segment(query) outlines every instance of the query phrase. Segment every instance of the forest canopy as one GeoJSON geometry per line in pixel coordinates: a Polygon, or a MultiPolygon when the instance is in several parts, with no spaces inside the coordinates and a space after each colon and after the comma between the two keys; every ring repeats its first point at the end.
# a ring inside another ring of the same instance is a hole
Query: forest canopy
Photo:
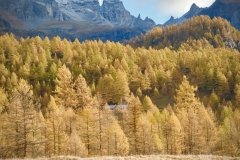
{"type": "Polygon", "coordinates": [[[187,43],[193,47],[196,46],[191,42],[194,40],[203,40],[207,41],[216,48],[219,47],[223,47],[236,48],[240,51],[240,31],[235,28],[226,20],[220,17],[216,17],[212,19],[207,16],[198,16],[193,18],[179,25],[174,25],[162,27],[155,27],[150,31],[143,35],[138,36],[129,41],[130,44],[135,47],[143,47],[147,48],[152,47],[157,49],[161,49],[166,47],[176,49],[180,48],[183,43],[187,43]]]}
{"type": "Polygon", "coordinates": [[[47,157],[63,155],[86,156],[104,155],[161,154],[209,154],[235,156],[240,156],[240,110],[239,106],[240,100],[240,55],[238,50],[222,46],[216,47],[206,39],[193,40],[190,42],[182,43],[176,51],[170,48],[158,49],[133,48],[129,45],[111,42],[93,41],[80,42],[76,40],[72,42],[58,37],[41,39],[40,37],[20,39],[11,34],[0,35],[0,154],[0,158],[27,157],[47,157]],[[117,108],[122,105],[127,107],[117,108]],[[110,108],[114,105],[115,109],[110,108]]]}

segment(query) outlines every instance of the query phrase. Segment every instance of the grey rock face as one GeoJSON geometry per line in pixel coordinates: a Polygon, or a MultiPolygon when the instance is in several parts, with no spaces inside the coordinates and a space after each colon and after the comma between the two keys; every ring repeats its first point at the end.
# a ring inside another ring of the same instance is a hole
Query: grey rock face
{"type": "Polygon", "coordinates": [[[237,45],[232,38],[227,38],[225,42],[225,45],[230,48],[235,49],[233,48],[237,48],[237,45]]]}
{"type": "Polygon", "coordinates": [[[140,16],[137,18],[131,15],[129,11],[126,10],[121,0],[104,0],[104,1],[101,7],[98,0],[17,0],[0,0],[0,32],[4,32],[7,30],[21,36],[31,36],[35,35],[50,36],[58,35],[64,37],[72,39],[76,38],[85,39],[93,39],[114,40],[119,41],[131,38],[131,37],[142,33],[150,29],[155,26],[155,22],[149,18],[143,20],[140,16]]]}
{"type": "Polygon", "coordinates": [[[104,0],[101,9],[101,15],[106,19],[111,22],[115,24],[121,25],[125,25],[132,26],[135,17],[132,16],[125,8],[123,4],[120,0],[104,0]]]}
{"type": "Polygon", "coordinates": [[[56,0],[57,3],[59,7],[60,11],[69,17],[69,19],[77,21],[89,21],[100,24],[105,24],[105,23],[109,24],[113,26],[122,27],[139,28],[143,30],[147,30],[151,28],[155,25],[155,22],[149,18],[147,18],[143,20],[139,17],[137,18],[133,16],[132,16],[130,12],[126,10],[121,0],[104,0],[102,5],[101,7],[98,1],[99,0],[56,0]]]}
{"type": "Polygon", "coordinates": [[[56,19],[60,19],[60,17],[63,17],[59,11],[58,8],[57,3],[53,0],[18,0],[20,1],[12,0],[1,0],[0,4],[0,8],[8,12],[22,20],[26,21],[30,21],[36,19],[51,18],[56,19]]]}
{"type": "Polygon", "coordinates": [[[79,21],[91,21],[99,23],[100,21],[100,23],[105,21],[101,16],[99,12],[100,12],[100,6],[98,0],[56,0],[56,1],[58,4],[60,11],[66,15],[72,20],[79,21]]]}
{"type": "Polygon", "coordinates": [[[138,27],[144,30],[148,30],[152,28],[152,27],[156,25],[154,21],[151,19],[147,17],[143,20],[141,19],[140,14],[138,18],[134,20],[134,25],[137,29],[138,27]]]}
{"type": "Polygon", "coordinates": [[[131,15],[129,11],[126,10],[121,0],[104,0],[101,9],[101,13],[102,17],[103,17],[112,23],[119,26],[127,26],[133,28],[139,28],[143,30],[148,30],[152,28],[152,27],[156,25],[154,21],[151,19],[147,17],[145,20],[142,20],[140,14],[137,18],[131,15]]]}
{"type": "Polygon", "coordinates": [[[3,30],[11,28],[11,25],[5,20],[0,17],[0,28],[4,29],[3,30]]]}

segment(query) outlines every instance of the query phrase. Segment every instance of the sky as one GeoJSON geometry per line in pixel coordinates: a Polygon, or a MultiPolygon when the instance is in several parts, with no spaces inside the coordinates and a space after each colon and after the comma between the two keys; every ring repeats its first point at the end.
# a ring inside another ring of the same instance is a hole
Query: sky
{"type": "MultiPolygon", "coordinates": [[[[162,24],[168,20],[171,16],[176,17],[174,18],[180,17],[189,10],[192,4],[195,3],[200,7],[207,7],[211,5],[215,0],[122,0],[126,9],[130,11],[134,16],[138,16],[139,12],[140,14],[143,19],[148,16],[148,17],[153,19],[156,23],[161,24],[162,24]]],[[[101,4],[101,2],[103,0],[99,0],[101,4]]]]}

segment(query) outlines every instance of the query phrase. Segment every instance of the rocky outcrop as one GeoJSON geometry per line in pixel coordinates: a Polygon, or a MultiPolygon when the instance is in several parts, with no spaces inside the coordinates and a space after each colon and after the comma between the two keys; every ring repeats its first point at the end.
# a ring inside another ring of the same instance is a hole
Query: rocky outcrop
{"type": "Polygon", "coordinates": [[[101,9],[101,15],[106,19],[112,23],[115,24],[123,26],[128,26],[132,27],[134,22],[134,18],[136,18],[132,16],[129,11],[126,10],[122,2],[123,1],[117,0],[104,0],[101,9]]]}
{"type": "Polygon", "coordinates": [[[132,24],[136,27],[134,28],[141,28],[141,29],[146,31],[147,30],[151,29],[152,27],[156,25],[154,21],[151,19],[147,17],[143,20],[140,15],[139,15],[137,19],[134,20],[134,24],[132,24]]]}
{"type": "Polygon", "coordinates": [[[189,11],[181,17],[180,18],[176,18],[176,20],[172,15],[170,18],[164,25],[166,25],[179,24],[184,22],[190,18],[197,15],[203,10],[205,9],[203,8],[198,7],[195,3],[193,3],[189,11]]]}
{"type": "Polygon", "coordinates": [[[101,17],[100,12],[100,6],[98,0],[56,0],[56,1],[58,4],[60,11],[66,15],[72,20],[79,21],[89,21],[100,22],[104,22],[104,19],[101,17]]]}
{"type": "Polygon", "coordinates": [[[143,20],[140,15],[137,18],[131,15],[129,11],[126,10],[124,6],[122,1],[118,0],[104,0],[101,9],[101,13],[102,17],[103,17],[110,22],[118,26],[127,26],[133,28],[139,28],[146,31],[147,30],[151,29],[152,27],[156,25],[154,21],[148,17],[143,20]]]}

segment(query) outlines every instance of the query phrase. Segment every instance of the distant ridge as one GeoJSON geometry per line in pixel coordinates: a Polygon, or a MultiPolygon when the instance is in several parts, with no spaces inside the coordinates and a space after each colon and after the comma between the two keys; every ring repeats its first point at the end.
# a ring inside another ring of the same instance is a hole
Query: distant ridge
{"type": "Polygon", "coordinates": [[[240,1],[238,0],[217,0],[209,7],[205,8],[201,8],[199,7],[195,4],[193,4],[188,12],[181,17],[179,18],[174,19],[172,16],[164,25],[170,25],[183,23],[185,21],[195,16],[203,15],[207,15],[212,18],[215,17],[221,17],[228,20],[233,26],[239,29],[240,29],[240,1]]]}
{"type": "Polygon", "coordinates": [[[172,15],[171,18],[163,25],[167,25],[178,24],[182,23],[192,17],[197,15],[198,14],[203,10],[205,9],[203,8],[198,7],[195,3],[193,3],[189,11],[182,16],[183,17],[177,18],[175,19],[172,15]]]}

